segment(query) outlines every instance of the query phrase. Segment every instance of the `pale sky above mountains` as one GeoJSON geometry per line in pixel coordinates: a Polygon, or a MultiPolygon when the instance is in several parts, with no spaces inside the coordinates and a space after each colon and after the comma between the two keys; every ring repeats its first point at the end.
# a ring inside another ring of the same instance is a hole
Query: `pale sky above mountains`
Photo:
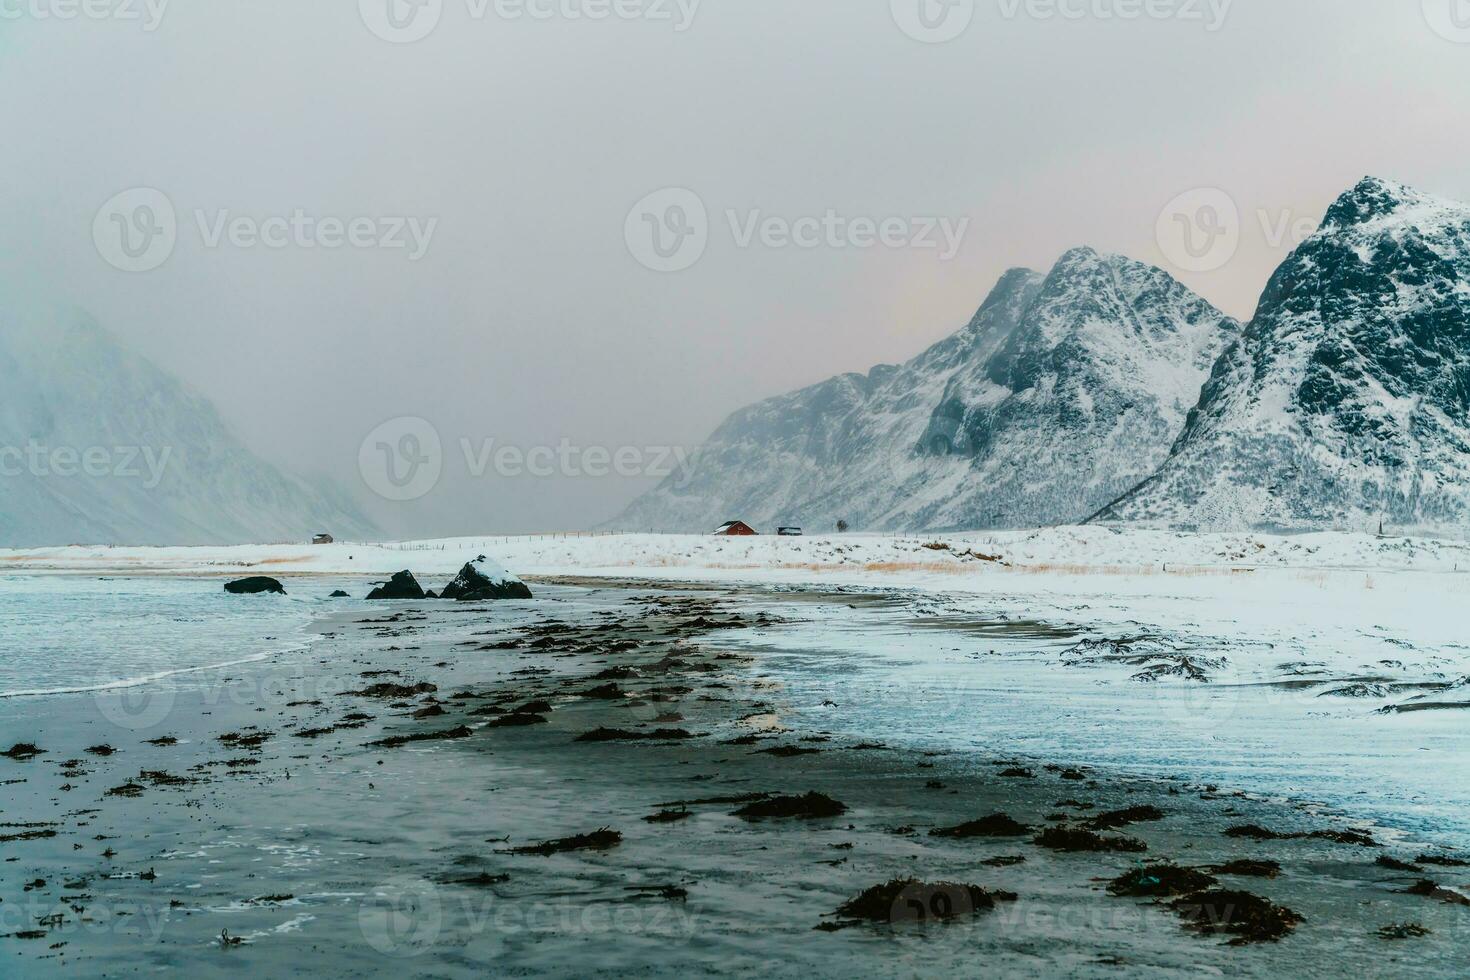
{"type": "Polygon", "coordinates": [[[252,448],[283,466],[332,475],[399,535],[581,528],[609,518],[658,477],[597,476],[585,453],[543,477],[491,462],[496,449],[633,449],[648,470],[665,446],[691,450],[732,409],[842,372],[905,360],[965,323],[1003,270],[1019,264],[1042,270],[1079,243],[1161,265],[1231,315],[1248,318],[1267,277],[1337,195],[1371,172],[1450,198],[1470,201],[1470,20],[1453,18],[1458,0],[1177,0],[1162,19],[1122,19],[1127,0],[977,0],[962,21],[920,20],[905,0],[622,0],[430,0],[426,23],[402,0],[127,3],[103,18],[57,19],[63,0],[23,0],[0,17],[0,127],[8,138],[0,254],[9,295],[85,308],[120,339],[213,397],[252,448]],[[360,473],[363,442],[380,423],[402,416],[427,419],[443,442],[442,474],[431,491],[406,503],[388,500],[360,473]],[[174,244],[156,269],[123,271],[140,260],[108,249],[108,201],[137,187],[163,196],[175,211],[174,244]],[[676,231],[693,220],[704,251],[690,268],[664,272],[643,240],[645,210],[676,231]],[[701,225],[685,197],[646,197],[669,187],[691,192],[709,217],[701,225]],[[1194,251],[1183,247],[1176,213],[1194,221],[1194,251]],[[944,44],[920,40],[964,27],[944,44]]]}

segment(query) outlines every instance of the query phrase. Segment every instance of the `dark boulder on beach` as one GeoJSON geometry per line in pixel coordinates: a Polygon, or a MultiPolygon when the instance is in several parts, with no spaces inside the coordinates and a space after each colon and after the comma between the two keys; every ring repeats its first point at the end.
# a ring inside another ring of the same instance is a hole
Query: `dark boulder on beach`
{"type": "Polygon", "coordinates": [[[338,590],[332,593],[328,598],[350,598],[350,595],[346,591],[338,590]]]}
{"type": "Polygon", "coordinates": [[[411,572],[406,570],[394,575],[389,582],[375,589],[367,596],[367,600],[384,600],[425,599],[425,593],[411,572]]]}
{"type": "Polygon", "coordinates": [[[276,579],[264,576],[247,578],[227,583],[224,587],[228,593],[240,595],[267,594],[274,594],[285,595],[286,591],[281,583],[276,579]]]}
{"type": "Polygon", "coordinates": [[[482,555],[473,561],[466,564],[459,574],[443,591],[441,598],[460,601],[476,601],[533,598],[532,593],[526,585],[482,555]]]}

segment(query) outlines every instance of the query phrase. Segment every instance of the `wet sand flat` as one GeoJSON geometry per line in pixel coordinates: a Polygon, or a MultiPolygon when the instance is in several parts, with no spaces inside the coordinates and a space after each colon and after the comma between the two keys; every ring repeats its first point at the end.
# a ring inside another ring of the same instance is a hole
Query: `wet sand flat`
{"type": "MultiPolygon", "coordinates": [[[[1457,900],[1470,869],[1419,857],[1456,858],[1433,842],[1385,838],[1375,827],[1236,795],[1233,787],[1143,779],[985,746],[931,753],[887,744],[884,732],[836,734],[840,702],[818,715],[792,710],[755,647],[779,647],[790,602],[845,602],[859,631],[864,602],[831,596],[625,582],[542,584],[534,602],[355,604],[329,621],[303,661],[244,665],[199,691],[161,688],[123,700],[87,697],[10,702],[0,723],[0,751],[27,742],[39,751],[0,759],[0,974],[96,976],[173,967],[197,973],[448,976],[641,974],[1166,976],[1211,973],[1255,976],[1460,975],[1469,967],[1470,907],[1457,900]],[[1235,926],[1243,896],[1266,900],[1293,920],[1279,938],[1254,940],[1235,926]],[[1165,861],[1210,876],[1215,884],[1169,895],[1165,861]],[[871,889],[897,880],[868,918],[835,914],[871,889]],[[1111,894],[1108,886],[1130,874],[1146,894],[1111,894]]],[[[837,643],[830,668],[853,672],[837,643]]]]}

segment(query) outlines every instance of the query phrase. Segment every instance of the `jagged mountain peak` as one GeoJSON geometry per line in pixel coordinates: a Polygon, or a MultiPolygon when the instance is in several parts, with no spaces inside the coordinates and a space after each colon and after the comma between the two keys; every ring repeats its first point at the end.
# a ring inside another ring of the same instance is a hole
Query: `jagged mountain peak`
{"type": "Polygon", "coordinates": [[[1470,207],[1462,203],[1429,195],[1404,184],[1369,175],[1341,195],[1327,211],[1320,232],[1331,233],[1352,229],[1369,232],[1382,232],[1398,225],[1434,227],[1449,221],[1463,221],[1470,217],[1470,207]]]}
{"type": "Polygon", "coordinates": [[[967,327],[902,366],[874,370],[862,384],[848,375],[743,409],[721,426],[699,452],[691,479],[674,478],[633,504],[613,526],[646,529],[698,529],[735,516],[758,525],[830,526],[840,519],[871,530],[1017,526],[1080,520],[1156,467],[1173,443],[1213,361],[1239,327],[1159,269],[1085,248],[1068,250],[1045,275],[1022,267],[1005,272],[967,327]]]}

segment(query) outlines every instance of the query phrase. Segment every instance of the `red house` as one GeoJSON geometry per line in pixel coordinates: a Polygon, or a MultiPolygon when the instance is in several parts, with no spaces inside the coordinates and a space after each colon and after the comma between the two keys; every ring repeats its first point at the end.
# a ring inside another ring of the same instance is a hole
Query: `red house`
{"type": "Polygon", "coordinates": [[[714,536],[757,536],[758,532],[741,520],[727,522],[714,532],[714,536]]]}

